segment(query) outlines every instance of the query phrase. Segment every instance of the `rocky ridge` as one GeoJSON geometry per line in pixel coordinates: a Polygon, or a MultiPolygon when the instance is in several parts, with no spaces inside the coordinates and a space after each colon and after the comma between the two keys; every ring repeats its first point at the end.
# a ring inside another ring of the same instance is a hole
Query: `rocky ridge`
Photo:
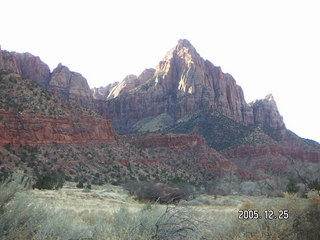
{"type": "Polygon", "coordinates": [[[5,51],[0,49],[0,67],[1,71],[11,72],[16,73],[20,75],[24,78],[32,79],[36,82],[43,87],[47,86],[50,79],[50,69],[46,64],[42,62],[40,58],[34,56],[29,53],[18,53],[5,51]]]}
{"type": "Polygon", "coordinates": [[[233,77],[229,74],[223,73],[220,67],[215,66],[209,61],[202,58],[188,40],[183,39],[178,42],[177,46],[170,50],[158,65],[153,75],[149,74],[147,78],[142,83],[137,81],[135,76],[126,79],[113,88],[116,89],[125,89],[129,81],[135,88],[130,91],[126,91],[122,92],[118,90],[115,95],[110,93],[103,109],[98,109],[103,113],[109,116],[113,121],[118,132],[126,132],[134,124],[140,120],[149,117],[155,117],[161,114],[166,113],[176,120],[188,114],[191,114],[199,110],[215,110],[228,117],[240,123],[247,125],[256,125],[269,128],[284,129],[285,125],[275,103],[273,97],[269,96],[264,100],[253,103],[247,104],[241,87],[237,85],[233,77]]]}
{"type": "Polygon", "coordinates": [[[70,71],[65,65],[64,67],[61,63],[52,71],[49,83],[48,84],[48,90],[52,92],[61,98],[66,99],[70,101],[75,102],[84,107],[94,109],[92,94],[86,79],[80,74],[75,72],[70,71]]]}
{"type": "Polygon", "coordinates": [[[38,83],[42,87],[52,92],[56,95],[63,98],[77,103],[86,108],[94,108],[92,94],[86,79],[81,74],[70,71],[67,67],[60,64],[51,72],[47,64],[41,61],[41,59],[29,53],[22,53],[10,52],[0,49],[0,69],[2,72],[15,73],[26,79],[31,79],[38,83]]]}

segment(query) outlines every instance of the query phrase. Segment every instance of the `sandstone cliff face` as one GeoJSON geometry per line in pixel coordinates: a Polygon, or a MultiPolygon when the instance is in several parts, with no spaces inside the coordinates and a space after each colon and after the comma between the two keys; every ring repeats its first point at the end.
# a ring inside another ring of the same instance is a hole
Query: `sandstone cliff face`
{"type": "Polygon", "coordinates": [[[164,89],[165,94],[174,91],[172,95],[178,99],[177,103],[182,107],[177,117],[181,117],[186,114],[193,112],[199,109],[216,109],[221,113],[233,119],[243,122],[252,122],[251,116],[246,115],[246,104],[242,90],[235,82],[231,75],[223,73],[220,67],[217,67],[208,61],[201,58],[194,47],[186,40],[180,40],[177,46],[170,51],[163,60],[159,63],[155,77],[155,85],[164,89]]]}
{"type": "Polygon", "coordinates": [[[284,128],[284,124],[273,99],[253,104],[246,104],[243,92],[230,74],[223,73],[220,67],[216,67],[210,62],[201,58],[194,47],[186,40],[179,40],[178,45],[170,51],[158,65],[154,74],[142,83],[138,81],[133,76],[117,86],[113,89],[118,89],[114,94],[110,94],[103,110],[100,107],[100,112],[104,113],[110,117],[114,122],[118,130],[124,130],[136,122],[144,118],[157,116],[165,112],[175,119],[178,119],[188,114],[193,113],[199,110],[216,110],[226,116],[241,123],[248,124],[255,124],[272,128],[284,128]],[[125,89],[128,85],[127,81],[136,88],[129,92],[125,89]]]}
{"type": "Polygon", "coordinates": [[[30,79],[38,83],[43,88],[53,92],[54,94],[67,100],[70,100],[86,108],[94,108],[92,94],[86,79],[80,74],[75,72],[71,72],[68,68],[59,64],[57,68],[51,73],[49,68],[46,64],[42,62],[40,58],[36,57],[29,53],[17,53],[0,50],[0,70],[3,71],[16,73],[22,76],[22,78],[30,79]]]}
{"type": "Polygon", "coordinates": [[[113,142],[115,141],[115,134],[110,120],[101,119],[86,115],[47,116],[37,116],[33,114],[17,114],[5,111],[0,111],[0,115],[1,119],[0,124],[0,147],[10,143],[13,146],[32,146],[55,143],[60,144],[73,144],[90,143],[113,142]]]}
{"type": "Polygon", "coordinates": [[[114,98],[122,94],[126,93],[135,88],[143,84],[148,80],[152,78],[155,72],[155,69],[146,69],[138,76],[133,75],[129,75],[120,83],[115,86],[110,92],[110,93],[107,98],[110,99],[114,98]]]}
{"type": "Polygon", "coordinates": [[[112,89],[119,84],[119,82],[109,83],[106,87],[103,87],[95,88],[91,89],[91,90],[93,97],[96,100],[106,100],[112,89]]]}
{"type": "Polygon", "coordinates": [[[0,50],[0,70],[5,71],[16,73],[20,75],[24,78],[32,79],[33,80],[43,87],[46,87],[48,84],[50,76],[50,69],[46,64],[42,62],[40,58],[34,56],[29,53],[21,53],[9,52],[4,50],[0,50]]]}
{"type": "Polygon", "coordinates": [[[85,107],[89,108],[93,108],[93,103],[92,94],[86,79],[80,74],[75,72],[70,71],[66,66],[59,64],[53,71],[51,75],[48,90],[53,92],[56,95],[60,97],[77,103],[85,107]]]}
{"type": "Polygon", "coordinates": [[[257,100],[249,104],[253,111],[253,118],[254,124],[258,126],[267,127],[275,129],[284,129],[285,125],[281,116],[279,112],[275,101],[272,95],[270,94],[265,97],[265,99],[259,100],[257,100]]]}

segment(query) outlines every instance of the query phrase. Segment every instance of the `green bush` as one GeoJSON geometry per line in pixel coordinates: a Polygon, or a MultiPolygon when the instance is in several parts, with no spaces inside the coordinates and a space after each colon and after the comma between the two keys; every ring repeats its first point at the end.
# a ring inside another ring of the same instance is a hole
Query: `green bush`
{"type": "Polygon", "coordinates": [[[78,188],[84,188],[84,185],[82,181],[81,181],[75,186],[78,188]]]}
{"type": "Polygon", "coordinates": [[[289,193],[297,193],[299,190],[299,186],[298,188],[296,179],[292,178],[291,179],[290,177],[289,182],[286,187],[286,191],[289,193]]]}
{"type": "Polygon", "coordinates": [[[308,189],[311,190],[316,190],[320,191],[320,181],[317,179],[316,179],[312,181],[308,184],[308,189]]]}
{"type": "Polygon", "coordinates": [[[61,174],[54,173],[52,174],[39,174],[37,175],[35,184],[31,187],[35,188],[40,189],[56,190],[63,187],[64,181],[65,183],[64,176],[61,174]]]}

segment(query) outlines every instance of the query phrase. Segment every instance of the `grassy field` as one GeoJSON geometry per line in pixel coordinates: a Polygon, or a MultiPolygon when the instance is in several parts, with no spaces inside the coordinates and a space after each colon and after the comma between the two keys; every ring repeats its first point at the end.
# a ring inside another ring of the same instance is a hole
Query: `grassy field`
{"type": "Polygon", "coordinates": [[[177,205],[164,205],[138,202],[121,187],[111,185],[93,186],[91,190],[85,190],[76,188],[74,183],[68,183],[60,190],[27,190],[21,186],[22,179],[8,183],[3,183],[0,188],[1,193],[0,201],[1,205],[0,212],[0,239],[252,239],[319,239],[319,227],[320,199],[319,192],[310,192],[306,200],[293,195],[286,194],[285,198],[269,198],[262,196],[257,197],[249,196],[218,196],[215,200],[214,196],[201,195],[190,201],[182,201],[177,205]],[[266,220],[264,214],[264,210],[273,210],[277,217],[279,210],[288,210],[289,219],[280,219],[266,220]],[[258,210],[262,218],[251,220],[238,219],[240,209],[247,210],[258,210]]]}

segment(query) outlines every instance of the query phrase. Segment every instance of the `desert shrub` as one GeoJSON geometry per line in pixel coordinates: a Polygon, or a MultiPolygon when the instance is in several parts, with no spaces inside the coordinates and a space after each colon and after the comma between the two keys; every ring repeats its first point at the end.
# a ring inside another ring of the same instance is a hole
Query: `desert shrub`
{"type": "Polygon", "coordinates": [[[319,222],[320,216],[320,192],[318,191],[311,191],[307,194],[309,202],[309,203],[308,207],[294,218],[293,227],[294,232],[296,233],[299,239],[303,239],[314,240],[320,239],[320,220],[319,222]]]}
{"type": "Polygon", "coordinates": [[[124,187],[131,195],[135,195],[139,201],[147,201],[163,203],[163,204],[178,203],[182,199],[188,200],[193,197],[194,193],[194,188],[189,185],[182,185],[184,184],[170,186],[161,183],[143,182],[129,182],[124,185],[124,187]]]}
{"type": "Polygon", "coordinates": [[[289,193],[297,193],[299,190],[299,186],[298,188],[296,179],[292,178],[291,179],[290,177],[289,182],[286,187],[286,191],[289,193]]]}
{"type": "Polygon", "coordinates": [[[84,188],[84,185],[82,181],[81,181],[75,186],[78,188],[84,188]]]}
{"type": "Polygon", "coordinates": [[[191,185],[187,183],[183,183],[179,184],[175,184],[171,186],[177,188],[178,188],[176,195],[179,196],[180,196],[181,199],[186,200],[191,200],[197,197],[198,195],[197,190],[196,192],[195,186],[191,185]]]}
{"type": "Polygon", "coordinates": [[[317,179],[316,179],[312,181],[307,185],[309,190],[316,190],[320,191],[320,181],[317,179]]]}
{"type": "Polygon", "coordinates": [[[64,182],[65,182],[64,178],[62,174],[56,173],[49,174],[45,173],[46,174],[37,174],[35,183],[33,186],[33,188],[41,189],[56,190],[63,187],[64,182]]]}
{"type": "Polygon", "coordinates": [[[167,207],[164,213],[157,220],[154,225],[154,231],[151,237],[153,239],[187,239],[194,238],[196,232],[198,232],[198,227],[200,222],[194,218],[191,208],[179,207],[167,207]]]}
{"type": "Polygon", "coordinates": [[[164,208],[153,205],[148,205],[150,206],[142,208],[139,212],[130,212],[126,206],[122,208],[114,214],[112,224],[109,224],[109,229],[105,228],[101,228],[97,233],[100,239],[104,239],[108,236],[114,236],[110,239],[130,239],[134,240],[147,239],[200,239],[200,233],[198,230],[199,223],[195,218],[192,209],[181,207],[168,207],[164,208]]]}
{"type": "Polygon", "coordinates": [[[18,172],[14,173],[10,176],[0,182],[0,215],[4,210],[5,205],[11,201],[15,196],[18,192],[28,189],[31,185],[32,184],[31,179],[27,177],[21,172],[18,172]]]}
{"type": "Polygon", "coordinates": [[[124,183],[124,188],[128,191],[130,195],[134,195],[139,201],[143,200],[154,201],[158,201],[162,194],[162,190],[161,190],[160,186],[153,184],[155,183],[147,182],[130,182],[125,184],[124,183]]]}
{"type": "Polygon", "coordinates": [[[0,217],[0,236],[4,237],[0,239],[11,239],[13,240],[22,239],[20,240],[29,239],[88,239],[93,236],[90,228],[84,224],[78,216],[76,212],[64,209],[57,210],[53,207],[46,204],[38,202],[34,199],[26,194],[22,193],[18,193],[14,199],[6,206],[4,214],[0,217]]]}

